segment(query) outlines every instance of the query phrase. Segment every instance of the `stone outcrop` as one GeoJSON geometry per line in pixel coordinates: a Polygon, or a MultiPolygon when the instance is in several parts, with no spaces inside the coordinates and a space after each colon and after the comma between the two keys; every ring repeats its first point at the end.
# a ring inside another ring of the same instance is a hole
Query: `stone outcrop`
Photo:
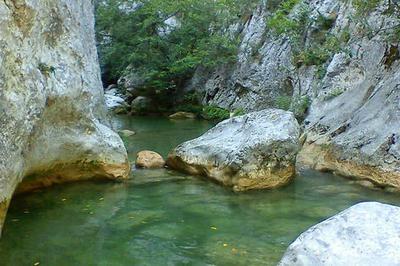
{"type": "Polygon", "coordinates": [[[107,127],[108,123],[104,119],[106,112],[94,37],[93,1],[85,0],[71,1],[67,0],[45,1],[23,0],[5,0],[0,3],[0,125],[0,229],[10,200],[15,190],[23,192],[40,187],[63,182],[95,178],[124,179],[128,177],[129,165],[125,148],[119,136],[107,127]]]}
{"type": "Polygon", "coordinates": [[[268,108],[275,107],[275,100],[282,95],[292,96],[294,90],[291,78],[288,74],[286,68],[291,69],[291,48],[289,42],[284,39],[280,39],[268,38],[267,16],[271,15],[267,7],[264,3],[258,7],[243,25],[238,26],[242,40],[239,50],[237,64],[232,66],[224,66],[211,73],[200,68],[186,87],[187,91],[196,91],[203,96],[203,104],[212,105],[216,105],[229,110],[233,110],[242,109],[248,111],[258,111],[268,108]]]}
{"type": "MultiPolygon", "coordinates": [[[[352,6],[325,1],[326,5],[315,7],[326,15],[336,12],[338,15],[334,29],[338,34],[346,27],[352,36],[348,44],[349,54],[342,52],[335,54],[327,66],[325,78],[307,87],[308,91],[315,91],[314,100],[304,126],[307,133],[307,140],[299,159],[306,164],[316,169],[331,171],[341,175],[370,181],[378,186],[400,188],[400,122],[398,118],[400,114],[400,72],[398,44],[391,42],[388,38],[392,32],[381,29],[389,28],[400,22],[392,17],[386,16],[387,6],[383,5],[367,17],[368,23],[374,36],[365,36],[358,33],[362,27],[361,23],[357,24],[348,23],[354,13],[352,6]]],[[[312,77],[304,77],[302,82],[312,84],[312,77]]]]}
{"type": "Polygon", "coordinates": [[[140,168],[153,169],[163,168],[164,167],[166,163],[162,156],[159,154],[155,152],[151,151],[142,151],[137,154],[136,165],[136,167],[140,168]]]}
{"type": "Polygon", "coordinates": [[[300,128],[292,113],[276,109],[269,109],[230,119],[223,121],[200,137],[182,144],[170,153],[167,162],[169,167],[195,175],[203,175],[231,187],[236,191],[241,191],[253,189],[263,189],[279,187],[290,182],[295,174],[295,161],[299,146],[299,140],[300,128]]]}
{"type": "MultiPolygon", "coordinates": [[[[325,62],[312,62],[304,63],[304,59],[295,61],[291,42],[287,36],[276,37],[268,26],[267,20],[271,13],[267,3],[262,4],[246,21],[241,28],[242,42],[239,51],[237,65],[224,67],[212,73],[205,72],[199,69],[186,90],[195,90],[203,95],[203,104],[214,104],[231,110],[242,108],[247,111],[254,111],[279,105],[279,99],[283,97],[292,97],[292,106],[301,97],[309,98],[312,103],[308,110],[308,115],[304,121],[305,133],[305,144],[298,161],[318,170],[331,171],[344,176],[369,181],[380,187],[388,187],[400,189],[400,93],[400,53],[398,39],[393,31],[396,25],[400,25],[399,12],[391,1],[383,1],[362,19],[350,1],[313,0],[304,2],[307,10],[308,24],[304,24],[302,36],[305,46],[303,56],[311,56],[311,49],[323,32],[339,41],[333,49],[325,62]],[[325,21],[325,28],[321,28],[321,20],[325,21]]],[[[324,44],[318,44],[316,48],[321,48],[324,44]]],[[[327,51],[315,50],[323,54],[327,51]]]]}
{"type": "Polygon", "coordinates": [[[342,266],[349,265],[363,265],[367,266],[380,265],[400,265],[400,232],[400,208],[380,203],[371,202],[358,204],[331,218],[309,229],[290,245],[279,265],[282,266],[292,266],[311,265],[315,266],[332,265],[342,266]]]}

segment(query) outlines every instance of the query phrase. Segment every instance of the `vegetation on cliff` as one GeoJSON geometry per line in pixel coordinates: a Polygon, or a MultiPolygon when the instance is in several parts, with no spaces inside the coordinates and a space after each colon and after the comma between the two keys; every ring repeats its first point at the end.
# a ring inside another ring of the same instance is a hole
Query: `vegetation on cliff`
{"type": "Polygon", "coordinates": [[[100,58],[104,76],[113,81],[124,75],[127,68],[136,72],[142,79],[139,89],[146,95],[159,100],[164,103],[168,101],[172,93],[179,88],[190,78],[197,67],[213,68],[236,60],[238,40],[230,27],[239,20],[243,13],[250,12],[251,8],[247,1],[239,0],[208,0],[204,1],[188,0],[174,0],[170,1],[156,0],[137,1],[123,0],[108,0],[104,1],[98,1],[96,9],[97,17],[97,37],[99,44],[100,58]]]}

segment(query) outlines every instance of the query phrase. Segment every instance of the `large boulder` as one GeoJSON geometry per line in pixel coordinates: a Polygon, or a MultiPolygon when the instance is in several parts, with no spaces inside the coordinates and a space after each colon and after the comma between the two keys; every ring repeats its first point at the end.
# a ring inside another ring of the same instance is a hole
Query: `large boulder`
{"type": "Polygon", "coordinates": [[[220,123],[200,137],[182,144],[175,149],[169,154],[167,162],[169,167],[191,174],[207,176],[227,186],[233,187],[234,191],[241,191],[253,189],[262,189],[273,188],[287,184],[295,176],[295,160],[300,147],[299,140],[300,128],[294,116],[291,112],[275,109],[269,109],[229,119],[220,123]]]}
{"type": "Polygon", "coordinates": [[[130,167],[123,143],[119,136],[108,127],[104,98],[96,49],[94,29],[93,1],[85,0],[76,1],[64,0],[41,1],[31,0],[7,1],[0,2],[0,128],[0,230],[11,198],[18,185],[18,191],[22,192],[57,183],[95,178],[124,179],[128,177],[130,167]]]}
{"type": "Polygon", "coordinates": [[[368,266],[381,265],[400,265],[400,208],[393,206],[374,202],[358,204],[327,220],[311,228],[304,233],[289,247],[279,265],[281,266],[310,265],[316,266],[331,265],[339,266],[356,265],[368,266]]]}

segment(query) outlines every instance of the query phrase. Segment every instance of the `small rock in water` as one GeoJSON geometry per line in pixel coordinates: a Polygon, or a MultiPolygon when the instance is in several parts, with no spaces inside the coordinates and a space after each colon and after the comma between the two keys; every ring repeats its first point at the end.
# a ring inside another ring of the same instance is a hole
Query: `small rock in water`
{"type": "Polygon", "coordinates": [[[368,180],[362,180],[357,182],[358,184],[371,189],[376,189],[377,187],[376,188],[375,184],[368,180]]]}
{"type": "Polygon", "coordinates": [[[119,131],[120,135],[125,136],[123,137],[128,137],[132,136],[136,134],[134,131],[128,130],[123,130],[119,131]]]}
{"type": "Polygon", "coordinates": [[[196,117],[196,115],[192,113],[188,112],[178,112],[169,116],[170,119],[195,119],[196,117]]]}
{"type": "Polygon", "coordinates": [[[165,165],[165,161],[161,155],[155,152],[151,151],[142,151],[137,154],[136,165],[136,167],[142,168],[153,169],[163,168],[165,165]]]}

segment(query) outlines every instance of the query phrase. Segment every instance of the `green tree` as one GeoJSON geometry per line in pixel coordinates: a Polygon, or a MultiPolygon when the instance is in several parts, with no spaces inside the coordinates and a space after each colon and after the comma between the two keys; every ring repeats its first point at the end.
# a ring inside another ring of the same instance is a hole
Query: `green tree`
{"type": "Polygon", "coordinates": [[[140,89],[146,94],[154,98],[160,98],[160,102],[164,102],[192,76],[197,67],[212,68],[235,61],[239,39],[234,30],[228,30],[255,6],[258,1],[251,2],[243,0],[146,0],[137,1],[127,0],[98,0],[96,7],[97,22],[96,27],[100,58],[103,73],[114,80],[122,76],[128,67],[137,72],[139,76],[143,77],[144,82],[140,89]],[[169,24],[172,19],[177,23],[174,27],[169,24]]]}

